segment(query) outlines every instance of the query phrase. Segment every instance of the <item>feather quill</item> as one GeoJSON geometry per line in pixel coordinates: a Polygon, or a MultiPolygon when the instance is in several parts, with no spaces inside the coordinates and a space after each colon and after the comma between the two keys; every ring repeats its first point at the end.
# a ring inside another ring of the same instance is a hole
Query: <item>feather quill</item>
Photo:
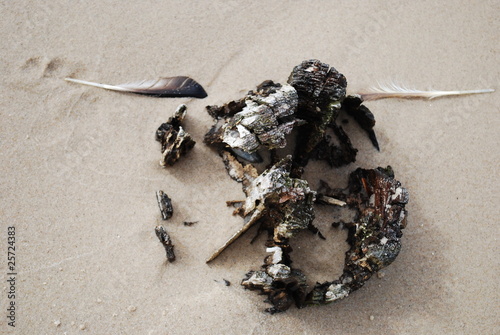
{"type": "Polygon", "coordinates": [[[115,91],[124,92],[160,97],[186,97],[205,98],[207,94],[201,85],[191,78],[184,76],[177,76],[175,77],[165,77],[154,80],[146,80],[116,85],[111,85],[92,82],[70,78],[65,78],[66,81],[115,91]]]}
{"type": "Polygon", "coordinates": [[[363,101],[377,100],[389,98],[418,99],[432,99],[446,96],[463,95],[487,93],[494,92],[494,89],[467,90],[457,91],[435,91],[437,90],[424,91],[412,89],[394,83],[384,84],[386,85],[381,84],[377,87],[373,87],[364,92],[357,93],[363,101]]]}

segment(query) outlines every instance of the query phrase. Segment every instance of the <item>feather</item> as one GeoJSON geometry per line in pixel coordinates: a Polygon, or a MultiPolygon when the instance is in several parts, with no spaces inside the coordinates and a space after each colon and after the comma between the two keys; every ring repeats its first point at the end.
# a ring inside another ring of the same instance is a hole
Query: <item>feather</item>
{"type": "Polygon", "coordinates": [[[69,78],[65,78],[66,81],[115,91],[126,92],[159,97],[186,97],[205,98],[207,94],[201,85],[191,78],[184,76],[178,76],[174,77],[165,77],[154,80],[147,80],[117,85],[110,85],[69,78]]]}
{"type": "Polygon", "coordinates": [[[424,91],[412,89],[394,83],[390,83],[385,85],[379,84],[379,87],[373,87],[366,91],[358,94],[363,101],[367,101],[391,98],[418,99],[432,99],[445,96],[462,95],[486,93],[494,92],[494,89],[469,90],[459,91],[438,91],[432,90],[428,91],[424,91]]]}

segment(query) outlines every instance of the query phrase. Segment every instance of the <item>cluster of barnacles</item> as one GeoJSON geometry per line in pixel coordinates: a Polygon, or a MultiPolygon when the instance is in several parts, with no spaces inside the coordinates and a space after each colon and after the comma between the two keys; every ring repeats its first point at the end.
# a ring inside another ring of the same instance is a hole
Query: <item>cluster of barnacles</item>
{"type": "MultiPolygon", "coordinates": [[[[266,310],[272,313],[286,311],[293,303],[298,307],[329,303],[342,299],[361,287],[372,275],[392,262],[400,252],[402,231],[406,224],[408,193],[395,178],[391,167],[365,170],[359,168],[350,174],[348,187],[344,189],[332,189],[323,181],[318,191],[312,191],[302,174],[310,159],[325,160],[331,167],[340,167],[355,162],[357,152],[343,128],[337,122],[338,114],[344,110],[365,130],[375,148],[379,149],[374,130],[375,118],[359,96],[346,96],[347,79],[332,67],[317,60],[307,60],[294,68],[286,85],[267,80],[242,98],[220,106],[207,106],[207,111],[216,121],[205,136],[204,142],[218,149],[230,178],[241,183],[246,197],[245,201],[227,201],[244,220],[244,226],[233,234],[206,262],[211,262],[232,243],[254,225],[259,225],[259,232],[267,231],[266,251],[270,254],[265,259],[261,269],[248,272],[241,284],[246,288],[258,290],[267,295],[272,307],[266,310]],[[299,232],[308,229],[323,236],[313,224],[316,203],[349,208],[356,212],[353,222],[343,225],[347,230],[350,249],[346,252],[343,272],[339,279],[317,284],[309,290],[305,274],[292,266],[290,243],[299,232]],[[266,170],[260,173],[254,164],[262,163],[266,151],[270,162],[266,170]],[[285,149],[290,141],[295,144],[292,153],[281,156],[280,149],[285,149]],[[337,138],[334,145],[329,132],[337,138]],[[289,140],[295,133],[295,139],[289,140]]],[[[172,165],[196,144],[181,125],[186,113],[186,106],[181,104],[172,117],[157,130],[156,138],[162,145],[162,166],[172,165]]],[[[169,254],[173,247],[171,242],[157,231],[169,254]]]]}
{"type": "Polygon", "coordinates": [[[235,213],[240,214],[245,220],[244,226],[206,261],[213,261],[224,249],[255,224],[260,224],[259,231],[268,231],[266,249],[271,254],[266,257],[262,269],[249,272],[241,283],[246,288],[258,290],[267,295],[272,307],[267,310],[273,313],[287,310],[292,304],[301,307],[313,304],[327,304],[343,298],[362,286],[375,273],[392,262],[400,252],[402,231],[406,224],[406,213],[405,206],[408,201],[408,192],[395,180],[392,168],[358,169],[350,174],[348,187],[344,189],[331,189],[325,182],[318,192],[311,190],[307,181],[301,178],[305,167],[310,159],[324,159],[334,168],[354,162],[357,152],[343,128],[336,121],[341,109],[349,114],[367,133],[373,145],[378,149],[378,144],[373,128],[376,120],[359,96],[346,96],[347,81],[344,76],[332,67],[317,60],[307,60],[294,68],[286,84],[282,85],[268,80],[239,100],[232,101],[222,106],[208,106],[207,111],[217,121],[205,136],[205,143],[218,149],[228,172],[232,179],[242,183],[246,199],[240,202],[231,201],[227,203],[237,206],[235,213]],[[309,291],[306,282],[306,276],[299,270],[292,267],[290,242],[298,232],[307,229],[318,232],[313,223],[315,216],[314,207],[316,203],[347,207],[357,212],[353,222],[346,224],[350,249],[346,253],[344,271],[340,278],[330,282],[318,283],[309,291]],[[285,148],[292,130],[296,132],[293,154],[280,157],[279,149],[285,148]],[[263,162],[262,155],[269,151],[270,163],[267,169],[260,174],[253,164],[263,162]],[[332,144],[328,129],[337,137],[337,144],[332,144]]]}

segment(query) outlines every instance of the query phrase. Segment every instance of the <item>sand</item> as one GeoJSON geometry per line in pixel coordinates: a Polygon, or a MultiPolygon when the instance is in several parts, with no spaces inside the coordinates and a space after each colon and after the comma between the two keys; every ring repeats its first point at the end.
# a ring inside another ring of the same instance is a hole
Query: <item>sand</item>
{"type": "MultiPolygon", "coordinates": [[[[259,268],[265,255],[263,235],[252,245],[248,244],[256,229],[245,235],[208,266],[204,260],[243,224],[240,218],[232,216],[224,201],[243,198],[240,185],[229,178],[218,155],[201,142],[212,121],[203,107],[239,98],[266,78],[285,83],[292,68],[304,59],[317,58],[335,67],[348,78],[350,93],[392,79],[416,88],[453,89],[499,88],[499,1],[456,1],[437,4],[433,1],[408,2],[246,1],[106,1],[91,3],[74,1],[6,2],[1,5],[2,22],[0,125],[1,263],[2,285],[0,331],[27,334],[492,334],[499,332],[499,227],[499,93],[424,101],[388,100],[366,103],[376,116],[380,152],[375,151],[363,133],[351,121],[346,128],[359,151],[357,162],[336,171],[321,162],[308,165],[307,176],[316,188],[318,176],[334,184],[344,185],[347,173],[357,167],[393,166],[397,177],[410,192],[409,219],[403,238],[403,250],[396,261],[350,297],[333,305],[289,311],[272,316],[265,313],[265,298],[238,285],[247,270],[259,268]],[[67,83],[62,78],[70,77],[113,84],[173,75],[189,75],[201,83],[209,93],[207,99],[159,99],[118,93],[67,83]],[[198,142],[193,150],[173,168],[160,168],[160,146],[154,139],[155,129],[170,116],[181,102],[189,106],[185,127],[198,142]],[[153,229],[161,220],[154,195],[159,188],[171,195],[176,213],[165,225],[173,238],[178,260],[169,264],[153,229]],[[16,298],[8,300],[7,235],[9,226],[16,230],[16,298]],[[6,310],[11,300],[16,304],[15,329],[7,325],[6,310]],[[199,221],[191,226],[183,226],[182,221],[199,221]]],[[[309,274],[311,282],[336,279],[342,269],[346,233],[329,227],[332,219],[327,212],[320,214],[316,223],[328,238],[325,242],[306,232],[294,243],[294,264],[309,274]]]]}

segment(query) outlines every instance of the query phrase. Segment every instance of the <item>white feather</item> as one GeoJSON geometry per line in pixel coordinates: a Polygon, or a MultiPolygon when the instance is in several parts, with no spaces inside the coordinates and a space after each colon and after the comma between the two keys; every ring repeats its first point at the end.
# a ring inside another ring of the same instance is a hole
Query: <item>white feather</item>
{"type": "Polygon", "coordinates": [[[392,82],[387,84],[379,84],[378,87],[373,87],[363,92],[358,93],[362,100],[365,101],[376,100],[390,98],[419,99],[432,99],[445,96],[477,94],[494,92],[494,89],[467,90],[453,91],[440,91],[434,90],[426,91],[411,89],[401,85],[392,82]]]}

